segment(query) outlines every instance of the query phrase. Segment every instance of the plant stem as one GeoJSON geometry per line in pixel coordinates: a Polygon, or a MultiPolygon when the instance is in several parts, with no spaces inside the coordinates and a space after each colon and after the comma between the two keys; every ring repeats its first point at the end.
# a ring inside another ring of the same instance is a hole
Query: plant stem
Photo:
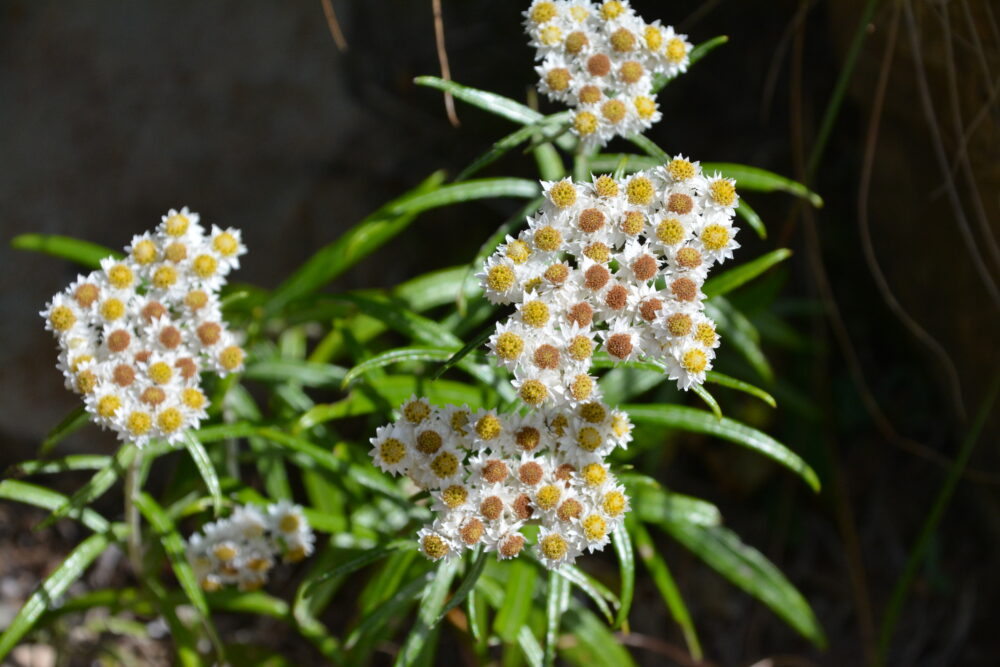
{"type": "Polygon", "coordinates": [[[128,556],[136,579],[141,579],[142,565],[140,522],[140,515],[135,500],[139,491],[138,479],[142,456],[138,451],[127,468],[124,485],[124,508],[125,520],[128,527],[128,539],[127,544],[128,556]]]}
{"type": "Polygon", "coordinates": [[[1000,391],[1000,375],[996,375],[974,423],[966,436],[956,457],[927,517],[903,570],[894,587],[884,615],[879,640],[880,661],[884,664],[888,655],[895,626],[911,583],[923,561],[924,556],[937,527],[950,502],[952,495],[984,426],[1000,391]]]}

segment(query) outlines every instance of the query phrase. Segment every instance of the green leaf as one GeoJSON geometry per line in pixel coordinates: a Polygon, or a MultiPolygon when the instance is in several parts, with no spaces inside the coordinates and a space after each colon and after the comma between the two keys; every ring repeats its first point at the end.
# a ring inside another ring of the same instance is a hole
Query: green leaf
{"type": "Polygon", "coordinates": [[[104,534],[94,534],[79,544],[59,566],[42,582],[38,588],[26,601],[0,637],[0,661],[2,661],[24,636],[30,631],[41,614],[48,608],[56,604],[74,582],[79,579],[92,562],[107,548],[110,539],[104,534]]]}
{"type": "MultiPolygon", "coordinates": [[[[66,496],[57,492],[44,487],[20,481],[7,479],[0,482],[0,498],[33,505],[50,511],[60,507],[67,502],[66,496]]],[[[69,516],[80,521],[87,527],[97,533],[105,533],[109,528],[109,523],[103,516],[89,508],[80,508],[69,516]]]]}
{"type": "Polygon", "coordinates": [[[559,635],[559,631],[562,615],[567,607],[570,593],[570,582],[559,574],[558,570],[551,570],[549,574],[546,608],[546,631],[544,657],[543,664],[547,667],[554,665],[559,635]]]}
{"type": "Polygon", "coordinates": [[[760,239],[767,239],[767,231],[762,219],[751,206],[747,203],[746,199],[741,197],[736,209],[736,213],[753,229],[760,239]]]}
{"type": "Polygon", "coordinates": [[[409,199],[431,191],[438,187],[444,180],[444,173],[439,171],[433,174],[408,193],[382,207],[353,227],[335,241],[319,250],[273,292],[265,308],[267,315],[274,315],[289,303],[326,285],[376,249],[403,231],[412,221],[418,211],[406,213],[393,212],[395,208],[402,205],[409,199]]]}
{"type": "Polygon", "coordinates": [[[350,652],[348,664],[366,664],[364,658],[369,652],[370,648],[376,641],[388,621],[404,617],[404,611],[416,600],[427,585],[428,577],[422,576],[407,583],[370,613],[362,615],[360,624],[349,634],[344,646],[350,652]]]}
{"type": "MultiPolygon", "coordinates": [[[[653,141],[643,134],[638,134],[628,137],[629,141],[641,149],[647,155],[654,159],[657,164],[665,164],[671,160],[671,156],[669,155],[653,141]]],[[[620,159],[627,163],[629,158],[626,154],[620,159]]]]}
{"type": "Polygon", "coordinates": [[[91,419],[82,404],[76,408],[59,423],[46,437],[40,446],[38,455],[41,457],[46,457],[58,443],[84,426],[91,419]]]}
{"type": "Polygon", "coordinates": [[[472,175],[495,161],[514,148],[537,134],[544,134],[554,135],[566,130],[565,123],[569,115],[566,111],[557,118],[546,118],[536,123],[532,123],[521,128],[494,143],[488,151],[477,158],[454,178],[458,182],[464,181],[472,175]]]}
{"type": "Polygon", "coordinates": [[[777,403],[771,394],[751,384],[716,371],[708,371],[706,374],[706,381],[717,384],[749,394],[758,398],[773,408],[777,407],[777,403]]]}
{"type": "Polygon", "coordinates": [[[5,476],[12,477],[17,477],[41,474],[50,474],[68,471],[89,470],[101,469],[110,463],[110,457],[101,455],[70,455],[62,458],[50,460],[34,460],[26,461],[13,465],[6,471],[5,476]]]}
{"type": "Polygon", "coordinates": [[[620,598],[621,602],[615,620],[614,628],[627,627],[627,622],[635,590],[635,566],[634,555],[630,536],[621,524],[612,534],[612,541],[619,559],[621,587],[620,598]]]}
{"type": "Polygon", "coordinates": [[[189,433],[184,439],[184,444],[191,456],[199,472],[212,499],[214,514],[218,517],[223,503],[221,485],[217,473],[207,452],[202,444],[189,433]]]}
{"type": "Polygon", "coordinates": [[[584,607],[571,606],[563,616],[563,622],[566,632],[572,635],[576,641],[560,650],[561,655],[568,662],[579,667],[591,667],[595,665],[613,665],[617,667],[630,667],[636,664],[621,643],[595,615],[584,607]]]}
{"type": "Polygon", "coordinates": [[[471,298],[481,293],[480,287],[471,283],[466,284],[466,279],[469,268],[466,264],[424,274],[399,285],[392,292],[394,297],[406,303],[411,310],[419,313],[435,307],[455,302],[456,295],[462,288],[466,298],[471,298]]]}
{"type": "Polygon", "coordinates": [[[366,551],[359,556],[330,570],[316,574],[303,584],[307,597],[311,595],[310,590],[314,587],[326,581],[350,574],[368,565],[384,558],[395,552],[405,549],[411,549],[415,548],[414,540],[399,540],[366,551]]]}
{"type": "Polygon", "coordinates": [[[537,181],[517,178],[487,178],[446,185],[426,193],[414,196],[390,208],[395,214],[416,214],[430,209],[478,199],[503,197],[530,198],[536,197],[540,192],[540,187],[537,181]]]}
{"type": "Polygon", "coordinates": [[[759,452],[800,475],[814,491],[819,491],[820,483],[815,471],[798,456],[778,441],[758,430],[729,418],[716,419],[711,413],[685,406],[660,404],[662,405],[626,405],[622,407],[634,422],[661,425],[714,436],[736,443],[759,452]]]}
{"type": "Polygon", "coordinates": [[[60,258],[67,259],[90,269],[100,269],[100,260],[106,257],[123,258],[122,253],[94,243],[65,236],[30,233],[17,236],[10,242],[13,249],[38,252],[60,258]]]}
{"type": "Polygon", "coordinates": [[[760,336],[755,326],[723,296],[717,296],[706,303],[706,312],[716,323],[718,329],[723,335],[723,339],[745,359],[764,381],[770,383],[774,381],[773,371],[759,344],[760,336]]]}
{"type": "Polygon", "coordinates": [[[202,590],[186,557],[185,543],[170,518],[148,493],[142,492],[135,499],[136,505],[156,533],[185,595],[197,612],[201,621],[218,653],[222,652],[221,643],[212,623],[208,604],[202,590]]]}
{"type": "Polygon", "coordinates": [[[577,587],[593,600],[609,625],[613,623],[615,618],[609,603],[617,609],[620,605],[620,601],[617,596],[600,582],[574,565],[567,565],[560,566],[559,572],[561,576],[577,587]]]}
{"type": "Polygon", "coordinates": [[[771,192],[782,191],[807,200],[814,208],[820,208],[824,205],[822,198],[802,184],[764,169],[735,163],[727,163],[703,162],[701,166],[704,173],[709,174],[719,172],[725,177],[732,178],[737,181],[737,188],[748,191],[771,192]]]}
{"type": "Polygon", "coordinates": [[[707,280],[702,288],[708,299],[724,295],[755,278],[779,263],[787,259],[792,255],[792,250],[781,248],[769,252],[751,261],[737,266],[707,280]]]}
{"type": "Polygon", "coordinates": [[[766,605],[795,630],[821,648],[826,646],[824,635],[808,603],[795,588],[767,558],[755,549],[741,542],[738,536],[723,526],[703,526],[690,523],[667,520],[660,525],[674,538],[728,580],[766,605]]]}
{"type": "Polygon", "coordinates": [[[454,349],[435,347],[417,346],[415,347],[397,348],[377,355],[360,363],[347,372],[342,382],[342,387],[349,385],[352,380],[373,370],[394,364],[418,361],[447,361],[455,354],[454,349]]]}
{"type": "Polygon", "coordinates": [[[721,420],[723,417],[721,409],[718,403],[709,391],[699,384],[694,384],[692,389],[710,409],[717,419],[721,420]]]}
{"type": "Polygon", "coordinates": [[[245,379],[259,381],[267,383],[296,382],[305,387],[336,388],[340,386],[347,371],[342,367],[330,364],[291,359],[271,359],[252,362],[245,370],[243,374],[245,379]]]}
{"type": "Polygon", "coordinates": [[[542,667],[542,663],[544,658],[544,652],[533,633],[530,626],[524,625],[519,630],[517,637],[518,646],[530,666],[531,667],[542,667]]]}
{"type": "Polygon", "coordinates": [[[494,622],[494,628],[498,635],[507,643],[514,643],[521,628],[527,621],[532,605],[532,601],[537,575],[536,568],[523,559],[514,559],[508,568],[508,576],[505,595],[494,622]]]}
{"type": "Polygon", "coordinates": [[[619,479],[627,487],[632,510],[640,520],[650,523],[658,523],[665,520],[676,520],[707,525],[717,525],[721,523],[721,513],[715,505],[701,499],[669,491],[652,478],[632,473],[623,473],[619,479]]]}
{"type": "Polygon", "coordinates": [[[490,92],[473,88],[431,76],[421,76],[414,79],[415,84],[434,88],[450,93],[456,98],[483,109],[489,112],[521,124],[535,123],[545,118],[542,114],[509,98],[490,92]]]}
{"type": "Polygon", "coordinates": [[[640,522],[626,520],[633,537],[636,549],[653,579],[654,583],[662,596],[673,619],[680,625],[691,656],[698,662],[702,661],[703,653],[691,616],[674,579],[666,563],[657,551],[648,530],[640,522]]]}
{"type": "Polygon", "coordinates": [[[462,603],[473,589],[481,576],[487,561],[488,553],[484,552],[479,554],[471,564],[467,573],[454,593],[442,610],[436,622],[440,623],[449,612],[462,603]]]}
{"type": "Polygon", "coordinates": [[[441,561],[437,567],[437,573],[424,589],[416,621],[398,655],[394,664],[399,666],[412,665],[420,656],[425,644],[435,628],[452,582],[457,572],[460,560],[454,558],[441,561]]]}
{"type": "Polygon", "coordinates": [[[107,491],[126,470],[138,453],[138,449],[132,443],[126,443],[121,446],[107,465],[92,476],[90,480],[78,490],[41,523],[39,527],[45,527],[52,524],[58,519],[84,507],[107,491]]]}
{"type": "Polygon", "coordinates": [[[436,371],[431,379],[438,379],[448,370],[460,361],[471,352],[483,346],[495,330],[495,326],[488,326],[462,347],[459,351],[454,351],[436,371]]]}
{"type": "MultiPolygon", "coordinates": [[[[718,47],[728,42],[728,36],[722,35],[708,40],[693,47],[689,55],[689,68],[699,61],[718,47]]],[[[677,77],[680,74],[675,74],[670,76],[661,74],[654,77],[653,82],[653,92],[658,93],[668,83],[677,77]]]]}

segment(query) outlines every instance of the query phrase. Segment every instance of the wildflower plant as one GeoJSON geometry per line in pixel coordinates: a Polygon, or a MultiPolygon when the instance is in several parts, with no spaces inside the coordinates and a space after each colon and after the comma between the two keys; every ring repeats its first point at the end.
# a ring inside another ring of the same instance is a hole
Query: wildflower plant
{"type": "Polygon", "coordinates": [[[280,651],[264,636],[241,639],[216,629],[218,617],[249,613],[272,617],[300,635],[321,662],[364,665],[379,646],[398,646],[396,664],[431,663],[457,633],[484,663],[500,651],[533,664],[634,664],[613,631],[626,631],[636,585],[654,585],[696,660],[703,656],[696,625],[660,548],[664,536],[674,540],[819,646],[824,637],[805,599],[766,557],[724,526],[715,504],[671,491],[658,478],[663,450],[681,433],[719,438],[755,451],[818,490],[816,473],[793,450],[735,417],[755,402],[775,406],[768,391],[721,371],[773,381],[753,320],[741,309],[740,288],[790,256],[783,248],[752,258],[739,248],[752,233],[765,239],[764,224],[746,202],[747,193],[783,191],[821,203],[801,184],[750,166],[694,161],[642,135],[660,117],[657,92],[726,40],[718,37],[694,46],[668,26],[641,18],[623,1],[558,0],[510,10],[538,55],[539,89],[561,107],[547,114],[510,98],[430,76],[416,81],[519,125],[450,181],[437,171],[323,247],[275,289],[226,283],[244,251],[239,231],[201,227],[196,213],[172,210],[156,230],[136,236],[123,254],[70,238],[27,233],[14,246],[76,261],[88,270],[47,305],[42,316],[59,343],[59,370],[84,401],[43,442],[37,460],[23,462],[0,483],[0,498],[44,507],[54,520],[69,517],[91,532],[41,584],[0,637],[0,660],[27,636],[68,636],[73,613],[101,607],[129,622],[163,619],[180,664],[254,664],[280,651]],[[523,200],[469,262],[430,271],[389,289],[346,291],[323,288],[415,223],[430,224],[436,208],[496,197],[523,200]],[[70,591],[97,557],[116,544],[125,546],[131,563],[118,589],[70,591]],[[57,455],[60,442],[93,421],[124,441],[113,454],[57,455]],[[539,170],[529,178],[474,176],[525,143],[539,170]],[[68,498],[28,478],[68,471],[89,471],[90,479],[68,498]],[[93,503],[124,481],[122,513],[93,503]],[[613,140],[619,153],[599,152],[613,140]]]}

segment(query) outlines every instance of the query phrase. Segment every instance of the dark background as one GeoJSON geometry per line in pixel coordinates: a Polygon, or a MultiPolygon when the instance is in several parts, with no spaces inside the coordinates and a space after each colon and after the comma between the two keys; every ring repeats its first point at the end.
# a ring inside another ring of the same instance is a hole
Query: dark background
{"type": "MultiPolygon", "coordinates": [[[[801,453],[822,475],[825,492],[813,498],[798,481],[740,450],[715,443],[690,443],[656,474],[677,490],[706,497],[721,506],[728,526],[776,562],[812,603],[831,641],[828,653],[812,650],[766,610],[672,544],[664,545],[711,660],[724,664],[862,664],[893,585],[998,366],[998,311],[959,232],[960,214],[949,200],[932,140],[939,133],[955,175],[962,211],[994,282],[1000,272],[983,230],[997,234],[1000,205],[1000,37],[996,2],[964,0],[948,3],[912,2],[917,24],[900,23],[876,150],[868,211],[873,251],[894,300],[942,346],[958,380],[886,303],[865,257],[858,202],[869,120],[892,21],[891,5],[877,10],[813,185],[827,205],[811,212],[783,194],[748,196],[771,232],[765,243],[741,234],[743,260],[783,245],[796,251],[785,270],[767,281],[775,309],[757,318],[777,374],[778,411],[742,415],[801,453]],[[918,73],[926,78],[937,117],[930,123],[919,95],[918,73]],[[957,158],[965,130],[968,170],[957,158]]],[[[238,279],[272,288],[316,249],[436,168],[456,172],[513,127],[459,102],[460,129],[448,125],[439,93],[412,85],[414,75],[438,73],[430,2],[395,0],[333,3],[351,49],[338,52],[317,2],[36,2],[0,1],[0,396],[0,467],[31,457],[43,435],[77,403],[55,370],[53,346],[36,312],[76,274],[68,262],[10,251],[8,239],[27,231],[67,234],[119,248],[169,208],[188,204],[210,223],[242,227],[249,250],[238,279]]],[[[636,2],[640,14],[677,25],[696,43],[723,33],[732,39],[660,95],[664,118],[648,135],[661,146],[702,160],[742,162],[805,179],[804,166],[863,10],[863,2],[719,1],[636,2]]],[[[997,664],[996,565],[1000,542],[998,422],[995,409],[922,565],[898,625],[890,663],[904,665],[997,664]]],[[[443,0],[448,51],[454,80],[524,100],[533,84],[532,57],[520,30],[520,1],[443,0]]],[[[422,272],[466,261],[511,210],[511,202],[484,202],[425,214],[407,233],[338,281],[338,287],[388,286],[422,272]]],[[[21,533],[10,506],[0,506],[0,574],[15,582],[2,593],[4,613],[62,553],[71,535],[21,533]]],[[[684,643],[648,580],[640,580],[634,630],[655,640],[635,654],[652,665],[668,660],[654,642],[684,643]]],[[[89,429],[66,449],[111,452],[111,436],[89,429]]],[[[532,160],[515,152],[487,173],[531,175],[532,160]]]]}

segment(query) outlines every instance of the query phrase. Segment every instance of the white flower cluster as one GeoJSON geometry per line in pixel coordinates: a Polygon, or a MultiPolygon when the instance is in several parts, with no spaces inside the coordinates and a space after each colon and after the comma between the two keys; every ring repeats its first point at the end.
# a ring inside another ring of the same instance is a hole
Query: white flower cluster
{"type": "Polygon", "coordinates": [[[541,63],[536,69],[540,77],[539,90],[552,99],[577,109],[571,128],[586,146],[604,145],[615,136],[626,136],[646,130],[661,119],[653,87],[653,78],[657,75],[673,76],[687,70],[691,45],[670,26],[661,26],[658,21],[647,23],[637,16],[626,0],[611,0],[600,4],[578,0],[535,0],[524,14],[526,31],[541,63]]]}
{"type": "Polygon", "coordinates": [[[416,484],[430,492],[436,519],[418,532],[420,550],[433,560],[455,556],[479,545],[505,559],[517,557],[526,543],[521,529],[528,523],[541,524],[536,547],[539,559],[551,569],[572,561],[584,551],[602,550],[628,510],[628,498],[603,459],[615,446],[625,447],[631,438],[631,424],[625,413],[610,410],[600,402],[583,403],[571,411],[497,414],[494,410],[471,411],[465,406],[433,407],[423,398],[412,397],[401,408],[401,419],[378,429],[370,451],[376,465],[388,473],[409,475],[416,484]]]}
{"type": "Polygon", "coordinates": [[[703,382],[719,343],[714,323],[704,313],[702,286],[712,265],[733,256],[736,230],[732,219],[738,199],[732,179],[703,175],[699,164],[678,156],[667,164],[620,181],[603,174],[588,184],[575,184],[569,180],[543,183],[547,201],[516,239],[508,236],[479,275],[487,297],[492,303],[516,304],[517,312],[509,321],[500,323],[488,343],[497,360],[513,372],[520,397],[531,406],[550,409],[596,400],[599,390],[589,371],[598,340],[614,362],[644,358],[662,363],[682,390],[703,382]]]}
{"type": "Polygon", "coordinates": [[[41,314],[58,341],[60,352],[58,366],[65,376],[67,388],[82,396],[87,410],[97,424],[116,431],[121,439],[142,446],[154,438],[178,441],[188,429],[195,429],[206,415],[207,399],[200,387],[200,371],[208,369],[223,375],[241,369],[245,354],[223,320],[218,295],[228,273],[239,266],[239,257],[246,252],[238,230],[213,227],[208,234],[199,223],[199,216],[185,209],[169,211],[155,231],[133,237],[123,260],[110,257],[101,260],[101,269],[80,277],[65,290],[56,295],[41,314]]]}
{"type": "Polygon", "coordinates": [[[193,534],[187,542],[187,557],[201,586],[206,591],[218,591],[225,585],[235,584],[243,591],[257,590],[263,586],[278,557],[287,563],[299,562],[313,552],[315,537],[300,507],[287,501],[281,501],[269,506],[263,511],[250,505],[238,506],[230,517],[205,525],[202,533],[193,534]]]}

